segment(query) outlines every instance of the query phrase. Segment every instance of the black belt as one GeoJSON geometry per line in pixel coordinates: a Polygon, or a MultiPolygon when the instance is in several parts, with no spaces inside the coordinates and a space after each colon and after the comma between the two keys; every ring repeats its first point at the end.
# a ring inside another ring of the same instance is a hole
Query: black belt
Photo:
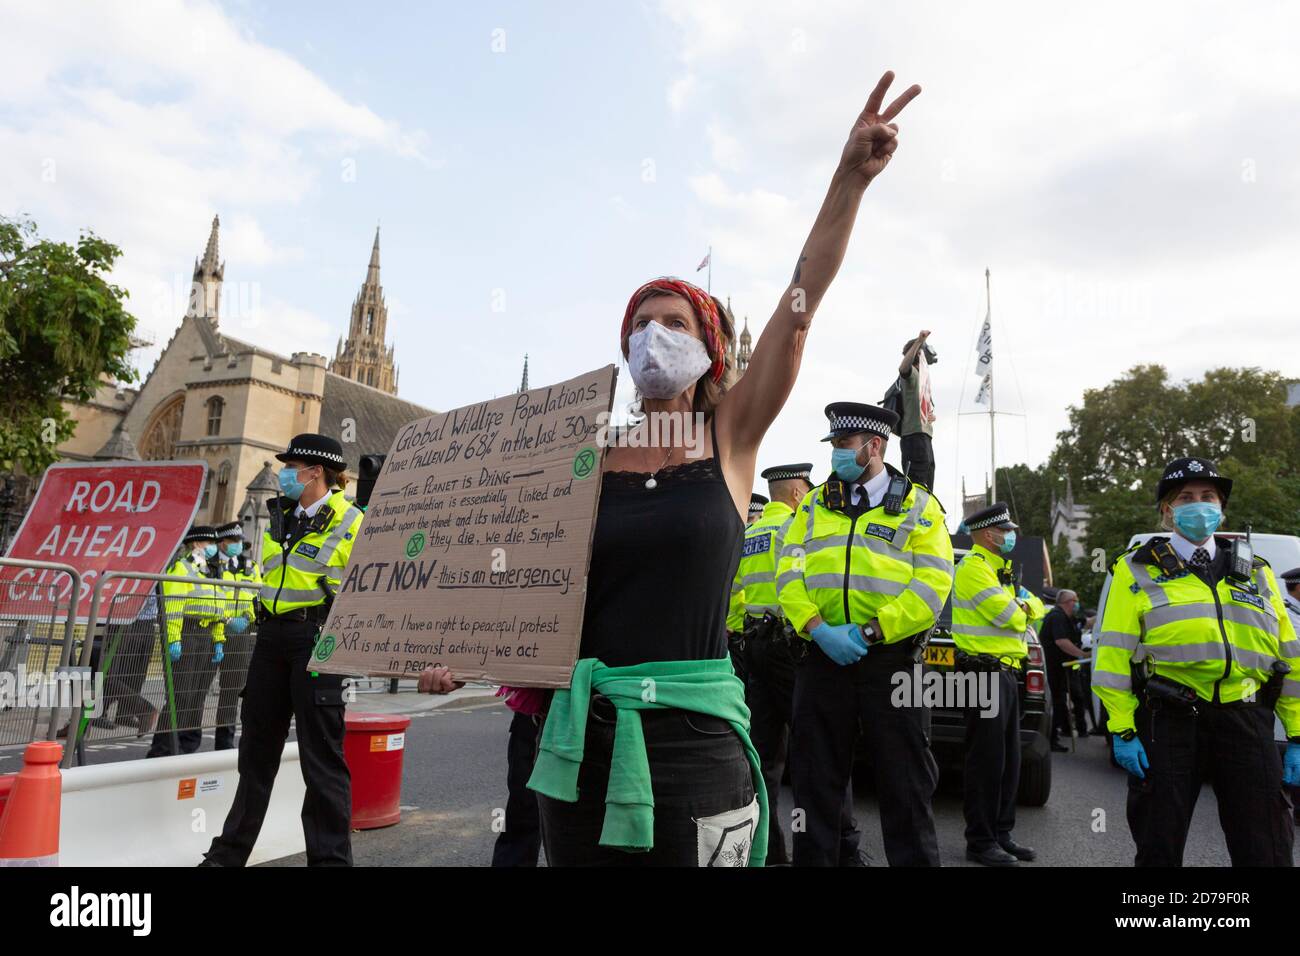
{"type": "Polygon", "coordinates": [[[328,615],[328,608],[324,603],[300,608],[277,614],[270,613],[259,601],[257,607],[256,619],[258,623],[273,621],[322,623],[328,615]]]}
{"type": "Polygon", "coordinates": [[[994,672],[1004,670],[1013,673],[1017,673],[1021,669],[1014,664],[1008,663],[1005,659],[986,654],[969,654],[960,650],[956,650],[954,660],[956,669],[965,672],[994,672]]]}

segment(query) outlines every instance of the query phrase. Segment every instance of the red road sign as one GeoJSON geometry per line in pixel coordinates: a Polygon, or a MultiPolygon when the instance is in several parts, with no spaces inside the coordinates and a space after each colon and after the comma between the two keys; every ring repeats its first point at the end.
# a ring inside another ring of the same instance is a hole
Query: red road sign
{"type": "MultiPolygon", "coordinates": [[[[208,467],[204,461],[59,463],[46,470],[35,498],[5,556],[68,564],[82,572],[82,587],[76,610],[79,623],[85,623],[93,587],[104,570],[164,573],[197,511],[208,467]]],[[[71,582],[60,572],[0,567],[0,617],[49,617],[51,604],[67,606],[71,582]]],[[[152,582],[118,578],[106,584],[100,616],[114,622],[134,621],[154,586],[152,582]]]]}

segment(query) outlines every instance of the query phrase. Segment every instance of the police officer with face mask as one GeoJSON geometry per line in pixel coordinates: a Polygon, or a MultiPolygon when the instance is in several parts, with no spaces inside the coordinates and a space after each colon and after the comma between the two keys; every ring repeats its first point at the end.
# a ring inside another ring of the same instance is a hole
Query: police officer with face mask
{"type": "Polygon", "coordinates": [[[839,850],[841,811],[859,733],[864,734],[875,774],[886,857],[891,865],[939,865],[939,856],[931,806],[938,773],[927,738],[928,714],[920,703],[920,687],[897,705],[895,675],[903,671],[904,684],[919,672],[919,653],[953,586],[953,551],[940,504],[933,494],[882,461],[887,440],[899,425],[896,413],[876,406],[846,402],[827,405],[834,475],[803,498],[786,533],[778,568],[778,597],[786,618],[805,642],[795,678],[791,748],[791,774],[795,805],[806,812],[806,831],[794,833],[794,865],[836,866],[839,850]]]}
{"type": "Polygon", "coordinates": [[[1264,560],[1252,555],[1244,538],[1216,536],[1233,486],[1211,460],[1182,457],[1167,464],[1156,495],[1164,534],[1126,551],[1113,563],[1096,646],[1092,688],[1106,705],[1116,761],[1130,774],[1127,813],[1139,866],[1181,866],[1189,825],[1205,774],[1215,790],[1220,821],[1233,865],[1292,866],[1293,829],[1289,799],[1282,786],[1300,784],[1300,647],[1273,571],[1264,560]],[[1285,758],[1281,761],[1273,740],[1274,711],[1289,735],[1285,758]]]}
{"type": "Polygon", "coordinates": [[[202,865],[244,866],[253,848],[265,816],[291,718],[296,726],[300,763],[307,790],[302,813],[308,865],[352,865],[350,775],[343,755],[344,707],[341,676],[310,671],[309,664],[362,522],[362,512],[343,495],[346,462],[338,442],[322,434],[296,435],[285,452],[276,456],[284,465],[278,476],[282,495],[269,502],[270,523],[263,542],[263,580],[257,607],[258,633],[244,688],[239,745],[239,785],[221,836],[214,839],[202,865]]]}
{"type": "MultiPolygon", "coordinates": [[[[215,750],[234,749],[237,702],[244,683],[254,640],[252,626],[255,620],[256,594],[251,588],[228,588],[225,594],[229,617],[225,624],[226,652],[218,671],[219,696],[216,719],[215,750]]],[[[241,523],[237,521],[217,527],[220,569],[222,580],[261,585],[261,575],[258,566],[246,549],[241,523]]]]}

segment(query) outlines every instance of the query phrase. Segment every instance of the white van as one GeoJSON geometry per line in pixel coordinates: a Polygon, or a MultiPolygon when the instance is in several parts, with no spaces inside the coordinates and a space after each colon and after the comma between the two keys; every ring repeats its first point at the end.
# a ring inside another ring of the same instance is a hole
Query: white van
{"type": "MultiPolygon", "coordinates": [[[[1300,566],[1300,537],[1289,535],[1252,533],[1250,540],[1254,553],[1268,562],[1276,576],[1300,566]]],[[[1093,627],[1099,632],[1112,577],[1108,574],[1099,599],[1097,616],[1093,627]]],[[[1128,545],[1129,549],[1160,534],[1160,532],[1134,534],[1128,545]]],[[[1287,741],[1280,721],[1275,718],[1275,738],[1280,744],[1287,741]]],[[[1245,537],[1244,532],[1222,532],[1215,535],[1221,538],[1234,538],[1245,537]]],[[[1093,698],[1094,718],[1100,719],[1100,702],[1094,693],[1093,698]]],[[[1091,647],[1091,639],[1086,644],[1091,647]]]]}

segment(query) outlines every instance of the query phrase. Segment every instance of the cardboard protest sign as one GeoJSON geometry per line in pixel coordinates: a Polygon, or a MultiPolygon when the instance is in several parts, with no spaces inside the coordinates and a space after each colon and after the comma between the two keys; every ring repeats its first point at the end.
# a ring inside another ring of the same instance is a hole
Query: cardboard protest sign
{"type": "MultiPolygon", "coordinates": [[[[5,557],[69,564],[82,573],[82,588],[76,606],[77,622],[85,623],[94,584],[104,570],[164,573],[197,511],[208,468],[204,461],[56,463],[46,470],[33,502],[5,557]]],[[[24,568],[0,567],[0,617],[44,618],[69,603],[71,580],[61,572],[24,568]]],[[[130,622],[139,614],[155,583],[137,579],[116,579],[105,585],[101,614],[114,623],[130,622]]]]}
{"type": "Polygon", "coordinates": [[[611,365],[558,384],[469,406],[407,424],[396,435],[376,484],[339,590],[310,665],[314,671],[410,678],[429,664],[449,666],[458,679],[484,679],[517,686],[561,687],[568,684],[579,647],[589,559],[600,486],[601,439],[612,403],[616,369],[611,365]]]}

